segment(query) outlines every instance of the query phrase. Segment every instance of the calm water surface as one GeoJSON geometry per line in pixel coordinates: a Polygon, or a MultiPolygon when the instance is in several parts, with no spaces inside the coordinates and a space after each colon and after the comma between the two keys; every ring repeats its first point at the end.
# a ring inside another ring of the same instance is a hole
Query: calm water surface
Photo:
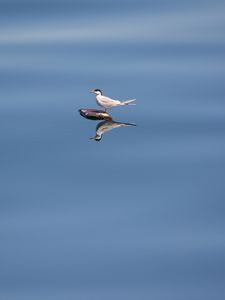
{"type": "Polygon", "coordinates": [[[224,77],[225,73],[224,40],[224,3],[220,1],[145,1],[72,1],[0,0],[0,133],[1,142],[0,197],[0,299],[14,300],[111,299],[152,299],[165,300],[224,299],[225,259],[224,218],[225,200],[225,135],[224,77]],[[97,108],[94,97],[88,90],[100,87],[106,95],[120,99],[137,98],[137,106],[115,108],[111,113],[115,121],[136,123],[137,126],[117,128],[104,134],[100,143],[88,138],[95,136],[95,129],[98,122],[84,119],[78,113],[79,108],[97,108]]]}

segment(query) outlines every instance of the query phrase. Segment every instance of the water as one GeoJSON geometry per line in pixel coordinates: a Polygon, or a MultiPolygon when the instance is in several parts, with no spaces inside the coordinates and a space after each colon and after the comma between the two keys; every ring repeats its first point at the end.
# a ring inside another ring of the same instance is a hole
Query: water
{"type": "Polygon", "coordinates": [[[143,1],[56,1],[0,0],[0,136],[1,140],[0,239],[0,299],[16,300],[83,299],[189,299],[224,299],[225,254],[224,226],[225,129],[224,82],[225,65],[224,48],[224,3],[220,1],[143,1]],[[120,99],[137,98],[137,106],[115,108],[111,113],[115,121],[136,123],[137,126],[118,128],[105,133],[100,142],[88,139],[94,136],[97,122],[84,119],[78,113],[79,108],[97,108],[93,95],[87,91],[94,88],[101,88],[106,95],[120,99]]]}

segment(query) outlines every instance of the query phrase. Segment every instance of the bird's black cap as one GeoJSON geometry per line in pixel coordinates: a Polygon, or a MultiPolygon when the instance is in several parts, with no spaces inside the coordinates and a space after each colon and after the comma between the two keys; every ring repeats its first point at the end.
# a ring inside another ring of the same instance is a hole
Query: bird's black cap
{"type": "Polygon", "coordinates": [[[102,91],[99,89],[94,89],[95,92],[100,92],[102,95],[102,91]]]}

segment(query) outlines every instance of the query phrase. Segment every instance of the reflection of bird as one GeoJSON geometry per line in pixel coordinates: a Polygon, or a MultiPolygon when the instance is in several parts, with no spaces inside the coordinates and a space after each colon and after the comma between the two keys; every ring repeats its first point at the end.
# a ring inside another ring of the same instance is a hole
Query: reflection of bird
{"type": "Polygon", "coordinates": [[[124,126],[136,126],[136,124],[131,123],[127,123],[111,121],[105,121],[98,123],[98,125],[96,127],[96,133],[95,137],[90,138],[90,139],[94,139],[95,141],[99,141],[101,140],[104,133],[113,129],[124,126]]]}
{"type": "Polygon", "coordinates": [[[108,97],[102,95],[102,91],[99,89],[95,89],[89,92],[94,93],[95,93],[96,97],[96,101],[98,105],[105,108],[105,110],[110,109],[117,106],[134,105],[136,104],[132,103],[137,99],[126,100],[126,101],[115,100],[108,97]]]}

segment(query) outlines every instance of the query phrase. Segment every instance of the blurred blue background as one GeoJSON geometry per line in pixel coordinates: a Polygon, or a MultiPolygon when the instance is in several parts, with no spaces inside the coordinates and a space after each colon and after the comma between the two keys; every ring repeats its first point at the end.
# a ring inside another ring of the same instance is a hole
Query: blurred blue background
{"type": "Polygon", "coordinates": [[[141,0],[137,1],[69,0],[0,0],[0,157],[1,161],[0,176],[0,299],[14,300],[111,299],[150,299],[165,300],[224,299],[225,287],[225,225],[224,210],[225,188],[224,184],[225,172],[225,83],[225,38],[224,1],[141,0]],[[116,129],[104,135],[102,141],[97,143],[88,139],[95,134],[96,121],[85,120],[76,112],[80,108],[97,108],[94,96],[87,91],[94,88],[101,88],[106,95],[119,99],[137,98],[137,106],[116,108],[111,112],[116,121],[137,123],[137,127],[116,129]]]}

